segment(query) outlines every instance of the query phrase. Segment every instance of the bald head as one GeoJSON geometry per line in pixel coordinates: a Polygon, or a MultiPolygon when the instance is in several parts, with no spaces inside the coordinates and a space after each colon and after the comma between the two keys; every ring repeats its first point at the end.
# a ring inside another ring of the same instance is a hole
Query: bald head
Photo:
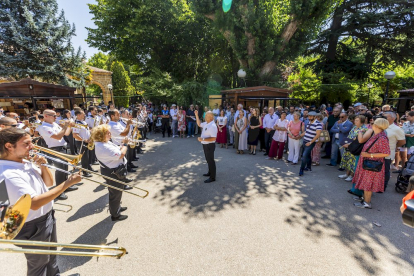
{"type": "Polygon", "coordinates": [[[17,120],[19,118],[18,114],[13,112],[9,112],[6,116],[6,117],[11,118],[17,120]]]}

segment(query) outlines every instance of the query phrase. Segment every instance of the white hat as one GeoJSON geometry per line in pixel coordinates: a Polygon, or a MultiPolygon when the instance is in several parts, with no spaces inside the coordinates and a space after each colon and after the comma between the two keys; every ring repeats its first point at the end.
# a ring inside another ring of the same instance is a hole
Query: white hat
{"type": "Polygon", "coordinates": [[[172,104],[172,107],[176,106],[176,104],[172,104]]]}
{"type": "Polygon", "coordinates": [[[354,107],[357,107],[362,105],[362,103],[358,103],[354,104],[354,107]]]}

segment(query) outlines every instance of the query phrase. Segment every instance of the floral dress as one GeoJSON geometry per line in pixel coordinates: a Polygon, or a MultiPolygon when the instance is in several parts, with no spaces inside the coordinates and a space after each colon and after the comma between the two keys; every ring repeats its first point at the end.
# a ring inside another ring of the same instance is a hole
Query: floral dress
{"type": "Polygon", "coordinates": [[[182,114],[178,114],[178,131],[185,131],[186,129],[185,115],[183,112],[182,114]]]}
{"type": "MultiPolygon", "coordinates": [[[[355,188],[361,190],[365,191],[378,192],[384,192],[385,166],[385,158],[366,158],[360,157],[358,163],[352,182],[356,184],[355,188]],[[380,172],[376,172],[365,170],[363,168],[363,159],[371,159],[376,161],[380,161],[384,163],[380,172]]],[[[380,133],[375,135],[368,140],[365,144],[363,148],[362,152],[367,152],[367,149],[373,144],[374,144],[368,151],[370,153],[377,153],[390,154],[389,140],[384,130],[380,133]]]]}
{"type": "MultiPolygon", "coordinates": [[[[340,167],[345,169],[351,172],[353,174],[355,170],[355,166],[356,156],[351,153],[346,149],[345,149],[341,162],[340,167]]],[[[358,132],[361,131],[364,133],[366,132],[368,128],[364,125],[360,127],[354,126],[349,133],[347,137],[348,139],[352,139],[354,140],[358,137],[358,132]]]]}

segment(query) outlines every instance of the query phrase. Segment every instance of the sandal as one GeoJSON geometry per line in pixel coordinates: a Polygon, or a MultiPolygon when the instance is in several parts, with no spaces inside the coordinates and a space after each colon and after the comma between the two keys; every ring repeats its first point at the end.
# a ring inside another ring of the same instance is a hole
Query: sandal
{"type": "Polygon", "coordinates": [[[237,154],[240,154],[240,152],[241,151],[237,150],[237,154]]]}
{"type": "Polygon", "coordinates": [[[242,151],[241,149],[240,154],[244,154],[243,149],[242,151]]]}

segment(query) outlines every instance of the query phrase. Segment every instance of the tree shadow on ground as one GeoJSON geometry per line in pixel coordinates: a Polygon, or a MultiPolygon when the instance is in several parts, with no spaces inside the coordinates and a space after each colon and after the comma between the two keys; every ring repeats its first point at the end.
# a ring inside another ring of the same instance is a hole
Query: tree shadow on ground
{"type": "Polygon", "coordinates": [[[106,209],[108,205],[108,196],[109,195],[105,194],[100,197],[95,200],[95,201],[87,203],[80,208],[71,216],[65,221],[69,222],[75,221],[78,219],[92,215],[99,213],[100,213],[106,209]]]}
{"type": "MultiPolygon", "coordinates": [[[[380,231],[372,225],[372,221],[380,221],[387,217],[400,216],[398,212],[398,206],[401,200],[401,196],[392,196],[395,203],[391,209],[385,197],[390,197],[389,193],[374,196],[374,200],[379,200],[376,204],[381,211],[375,210],[364,210],[354,207],[352,198],[345,191],[350,187],[337,188],[336,180],[337,176],[334,170],[321,167],[315,168],[313,173],[308,173],[302,178],[297,177],[298,166],[287,165],[281,161],[272,161],[258,160],[247,155],[237,155],[229,149],[220,152],[216,147],[217,181],[209,184],[203,183],[204,178],[200,176],[208,170],[201,147],[183,154],[180,146],[171,146],[169,141],[152,146],[150,152],[162,152],[162,161],[145,164],[145,170],[149,173],[146,178],[138,177],[139,181],[163,180],[158,192],[152,197],[164,206],[168,206],[172,211],[179,212],[185,215],[185,219],[200,218],[208,219],[215,216],[229,208],[246,208],[252,200],[261,197],[274,198],[281,202],[289,202],[300,201],[295,207],[291,207],[285,220],[292,227],[298,227],[303,228],[309,237],[316,242],[328,235],[340,241],[351,251],[357,263],[369,275],[384,273],[379,257],[379,252],[386,251],[390,253],[392,257],[389,261],[400,268],[414,265],[414,261],[410,255],[403,252],[411,252],[409,243],[400,243],[401,239],[408,239],[402,231],[394,231],[393,227],[388,225],[391,229],[381,228],[388,231],[380,231]],[[226,163],[226,171],[219,170],[226,163]],[[326,178],[334,180],[331,183],[326,178]]],[[[402,271],[396,271],[396,275],[403,275],[402,271]]]]}
{"type": "MultiPolygon", "coordinates": [[[[95,225],[88,230],[71,243],[76,244],[101,245],[112,245],[117,242],[117,238],[115,241],[107,241],[107,237],[112,230],[115,223],[111,222],[109,218],[105,218],[105,219],[95,225]]],[[[61,273],[71,270],[83,265],[88,262],[93,258],[91,257],[67,256],[58,256],[58,263],[61,273]]],[[[79,251],[79,249],[65,249],[61,251],[79,251]]],[[[97,257],[97,261],[103,261],[105,260],[99,259],[97,257]]]]}

